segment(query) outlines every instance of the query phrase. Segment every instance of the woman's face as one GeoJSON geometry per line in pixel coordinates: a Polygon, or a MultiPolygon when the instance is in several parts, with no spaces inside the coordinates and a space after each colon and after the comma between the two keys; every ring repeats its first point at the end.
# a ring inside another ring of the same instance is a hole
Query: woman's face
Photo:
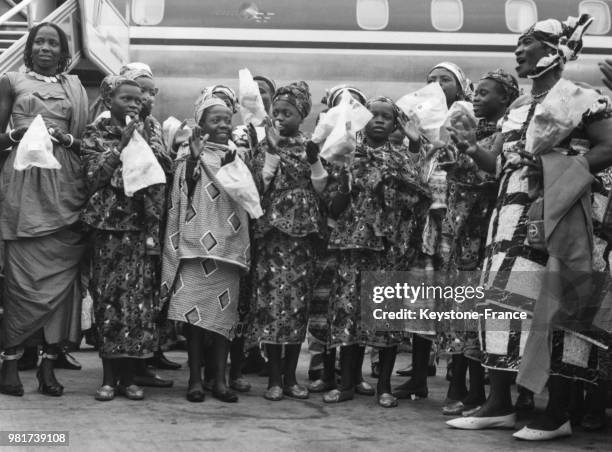
{"type": "Polygon", "coordinates": [[[280,135],[289,137],[291,136],[295,136],[298,132],[303,119],[296,107],[284,100],[277,100],[272,107],[272,113],[273,121],[278,127],[280,135]]]}
{"type": "Polygon", "coordinates": [[[232,114],[231,110],[227,107],[219,105],[215,105],[205,110],[199,124],[202,129],[203,133],[209,135],[209,141],[220,144],[227,144],[230,137],[231,132],[232,114]]]}
{"type": "Polygon", "coordinates": [[[139,85],[141,89],[142,93],[143,110],[146,111],[147,115],[151,113],[154,106],[155,100],[158,90],[153,79],[144,75],[143,77],[139,77],[135,80],[139,85]]]}
{"type": "Polygon", "coordinates": [[[459,99],[461,92],[461,88],[458,83],[456,78],[449,70],[442,68],[436,68],[427,76],[427,83],[438,83],[441,87],[445,95],[448,106],[452,105],[452,103],[459,99]]]}
{"type": "Polygon", "coordinates": [[[56,73],[61,55],[61,45],[58,32],[52,26],[44,26],[38,30],[32,45],[32,69],[39,73],[56,73]]]}
{"type": "Polygon", "coordinates": [[[477,117],[492,120],[498,118],[503,112],[507,106],[508,101],[506,95],[496,81],[489,79],[485,79],[480,81],[476,90],[473,103],[474,109],[474,113],[477,117]]]}
{"type": "Polygon", "coordinates": [[[520,36],[515,53],[517,64],[516,68],[517,74],[520,78],[525,78],[536,70],[537,64],[540,59],[552,53],[553,49],[541,42],[530,35],[520,36]]]}
{"type": "Polygon", "coordinates": [[[110,98],[110,104],[109,109],[112,117],[121,123],[123,123],[126,116],[128,116],[133,119],[138,116],[142,107],[142,95],[141,90],[138,86],[127,84],[123,84],[118,87],[110,98]]]}
{"type": "Polygon", "coordinates": [[[382,142],[388,139],[395,128],[395,115],[392,106],[385,102],[373,102],[369,107],[369,111],[373,114],[373,118],[365,125],[365,134],[371,139],[376,142],[382,142]]]}
{"type": "Polygon", "coordinates": [[[257,80],[257,82],[264,106],[266,112],[269,112],[271,107],[273,94],[270,89],[267,83],[262,80],[257,80]]]}

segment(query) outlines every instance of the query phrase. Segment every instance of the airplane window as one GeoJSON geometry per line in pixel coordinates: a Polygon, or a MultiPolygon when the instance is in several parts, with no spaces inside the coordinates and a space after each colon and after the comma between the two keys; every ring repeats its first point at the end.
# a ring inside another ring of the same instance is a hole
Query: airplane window
{"type": "Polygon", "coordinates": [[[518,33],[522,33],[537,21],[537,6],[533,0],[508,0],[505,5],[505,14],[507,27],[511,32],[518,33]]]}
{"type": "Polygon", "coordinates": [[[388,25],[389,15],[389,9],[388,0],[357,0],[356,10],[357,22],[360,28],[367,30],[379,30],[383,29],[388,25]]]}
{"type": "Polygon", "coordinates": [[[131,17],[134,23],[138,25],[150,26],[159,24],[163,20],[164,12],[165,0],[132,0],[131,5],[131,17]]]}
{"type": "Polygon", "coordinates": [[[586,1],[582,1],[579,5],[579,14],[587,13],[595,19],[587,31],[587,34],[598,35],[602,35],[607,34],[610,30],[611,25],[610,10],[608,6],[604,1],[598,0],[590,0],[586,1]]]}
{"type": "Polygon", "coordinates": [[[432,26],[439,31],[450,32],[459,30],[463,24],[463,5],[461,0],[432,0],[431,7],[431,16],[432,26]]]}

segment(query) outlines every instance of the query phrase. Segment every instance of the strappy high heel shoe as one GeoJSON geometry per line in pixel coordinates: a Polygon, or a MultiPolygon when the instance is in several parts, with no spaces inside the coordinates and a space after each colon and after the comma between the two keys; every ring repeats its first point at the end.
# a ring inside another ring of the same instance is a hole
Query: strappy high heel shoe
{"type": "Polygon", "coordinates": [[[64,387],[55,379],[54,374],[51,383],[45,382],[43,377],[42,368],[46,360],[54,361],[58,359],[58,355],[51,355],[43,352],[42,360],[37,372],[36,376],[39,384],[38,388],[38,392],[42,394],[54,397],[58,397],[63,395],[64,387]]]}
{"type": "MultiPolygon", "coordinates": [[[[7,395],[20,397],[24,395],[24,389],[22,383],[12,385],[8,385],[3,383],[0,386],[0,393],[7,395]]],[[[15,354],[11,355],[8,355],[4,353],[1,354],[3,361],[16,361],[20,359],[23,355],[23,349],[15,354]]]]}

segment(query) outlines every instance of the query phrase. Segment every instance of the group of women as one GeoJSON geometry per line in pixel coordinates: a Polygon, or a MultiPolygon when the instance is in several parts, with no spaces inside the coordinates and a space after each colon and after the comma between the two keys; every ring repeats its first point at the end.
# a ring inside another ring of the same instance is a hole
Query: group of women
{"type": "Polygon", "coordinates": [[[603,215],[593,233],[591,187],[597,180],[602,193],[610,188],[605,171],[612,163],[612,109],[607,98],[586,85],[578,87],[592,102],[580,114],[580,124],[561,142],[537,156],[526,147],[527,129],[537,115],[537,108],[561,79],[564,63],[578,55],[588,16],[562,23],[553,19],[537,23],[519,38],[516,53],[518,77],[532,80],[532,92],[520,94],[516,77],[498,68],[483,75],[475,88],[460,67],[446,61],[432,68],[425,81],[441,85],[449,108],[457,101],[472,102],[477,123],[464,116],[448,126],[449,141],[434,142],[388,97],[369,98],[356,87],[341,85],[330,89],[323,102],[331,109],[347,94],[370,111],[373,117],[357,135],[354,158],[338,166],[319,157],[319,146],[301,128],[313,105],[308,85],[302,81],[279,87],[269,77],[255,76],[269,117],[264,120],[265,137],[252,126],[231,127],[239,105],[234,91],[220,84],[206,88],[195,102],[194,125],[188,133],[183,124],[162,126],[151,114],[157,90],[151,68],[139,62],[125,66],[119,75],[106,77],[89,115],[87,96],[77,77],[65,73],[71,59],[64,32],[52,22],[32,28],[25,48],[25,71],[0,77],[0,128],[11,130],[0,135],[0,147],[6,150],[0,178],[0,230],[4,247],[4,310],[1,343],[3,354],[0,393],[23,396],[17,363],[25,345],[42,344],[43,358],[37,374],[41,394],[61,396],[64,388],[55,378],[54,365],[63,342],[79,340],[80,300],[85,290],[91,292],[103,377],[95,399],[108,402],[118,394],[139,401],[145,395],[136,382],[143,362],[171,340],[167,323],[179,324],[187,341],[189,365],[188,401],[203,402],[206,389],[222,402],[237,402],[237,393],[251,389],[241,373],[244,348],[261,346],[270,366],[266,400],[307,399],[311,392],[321,392],[326,403],[346,402],[357,394],[374,395],[382,408],[396,407],[399,399],[426,397],[431,345],[435,342],[452,354],[446,415],[460,415],[447,423],[458,429],[514,428],[516,416],[510,388],[518,372],[523,407],[533,405],[533,393],[548,387],[549,400],[545,413],[514,435],[524,440],[548,439],[571,434],[570,394],[589,388],[584,428],[601,428],[605,418],[606,381],[612,378],[609,331],[578,330],[576,321],[541,330],[518,325],[480,324],[480,335],[472,328],[440,334],[377,330],[362,321],[360,290],[362,271],[439,270],[447,283],[463,271],[482,271],[488,287],[486,301],[498,309],[525,310],[536,323],[552,297],[563,308],[565,300],[550,281],[524,274],[591,272],[594,260],[606,260],[593,242],[607,240],[608,215],[603,215]],[[126,196],[122,153],[138,133],[145,140],[167,179],[126,196]],[[62,168],[16,170],[13,163],[19,143],[36,115],[41,115],[53,139],[53,153],[62,168]],[[259,193],[263,215],[255,221],[224,189],[216,173],[239,158],[250,171],[259,193]],[[300,350],[310,323],[325,350],[322,375],[307,387],[298,383],[296,372],[300,350]],[[393,391],[390,381],[399,344],[412,342],[412,377],[393,391]],[[366,344],[378,350],[380,372],[375,390],[361,375],[366,344]],[[313,322],[313,292],[324,280],[330,291],[316,313],[323,321],[313,322]],[[546,237],[539,242],[533,211],[541,200],[546,237]],[[485,368],[491,385],[488,397],[485,392],[485,368]],[[336,349],[339,353],[340,377],[336,378],[336,349]],[[517,283],[508,275],[524,275],[517,283]]]}

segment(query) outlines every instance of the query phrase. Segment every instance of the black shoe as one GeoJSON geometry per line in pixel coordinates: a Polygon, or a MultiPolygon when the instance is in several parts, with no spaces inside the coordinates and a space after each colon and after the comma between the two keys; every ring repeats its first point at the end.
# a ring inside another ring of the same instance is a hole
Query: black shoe
{"type": "Polygon", "coordinates": [[[20,397],[24,395],[24,389],[22,384],[14,385],[8,385],[0,384],[0,393],[11,396],[15,396],[20,397]]]}
{"type": "Polygon", "coordinates": [[[41,366],[39,368],[36,375],[39,384],[38,388],[38,392],[44,395],[55,397],[59,397],[63,395],[64,387],[56,381],[53,381],[48,384],[43,381],[41,366]]]}
{"type": "Polygon", "coordinates": [[[428,388],[426,383],[416,387],[411,379],[397,387],[392,391],[392,395],[399,399],[420,399],[428,397],[428,388]]]}
{"type": "Polygon", "coordinates": [[[232,391],[228,389],[222,392],[218,391],[215,387],[212,392],[213,397],[221,401],[228,403],[233,403],[238,402],[238,396],[232,391]]]}
{"type": "Polygon", "coordinates": [[[412,365],[410,365],[404,369],[397,370],[396,373],[397,375],[405,377],[411,377],[413,373],[413,370],[412,365]]]}
{"type": "Polygon", "coordinates": [[[71,370],[81,370],[82,366],[71,354],[65,351],[63,351],[58,354],[58,358],[55,364],[55,368],[59,368],[71,370]]]}
{"type": "Polygon", "coordinates": [[[181,368],[181,364],[169,360],[163,353],[164,352],[158,351],[153,358],[147,360],[147,364],[151,365],[157,369],[168,370],[178,370],[181,368]]]}
{"type": "Polygon", "coordinates": [[[188,385],[188,390],[186,394],[186,399],[191,402],[198,403],[204,402],[205,398],[205,395],[202,386],[192,388],[190,382],[188,385]]]}

